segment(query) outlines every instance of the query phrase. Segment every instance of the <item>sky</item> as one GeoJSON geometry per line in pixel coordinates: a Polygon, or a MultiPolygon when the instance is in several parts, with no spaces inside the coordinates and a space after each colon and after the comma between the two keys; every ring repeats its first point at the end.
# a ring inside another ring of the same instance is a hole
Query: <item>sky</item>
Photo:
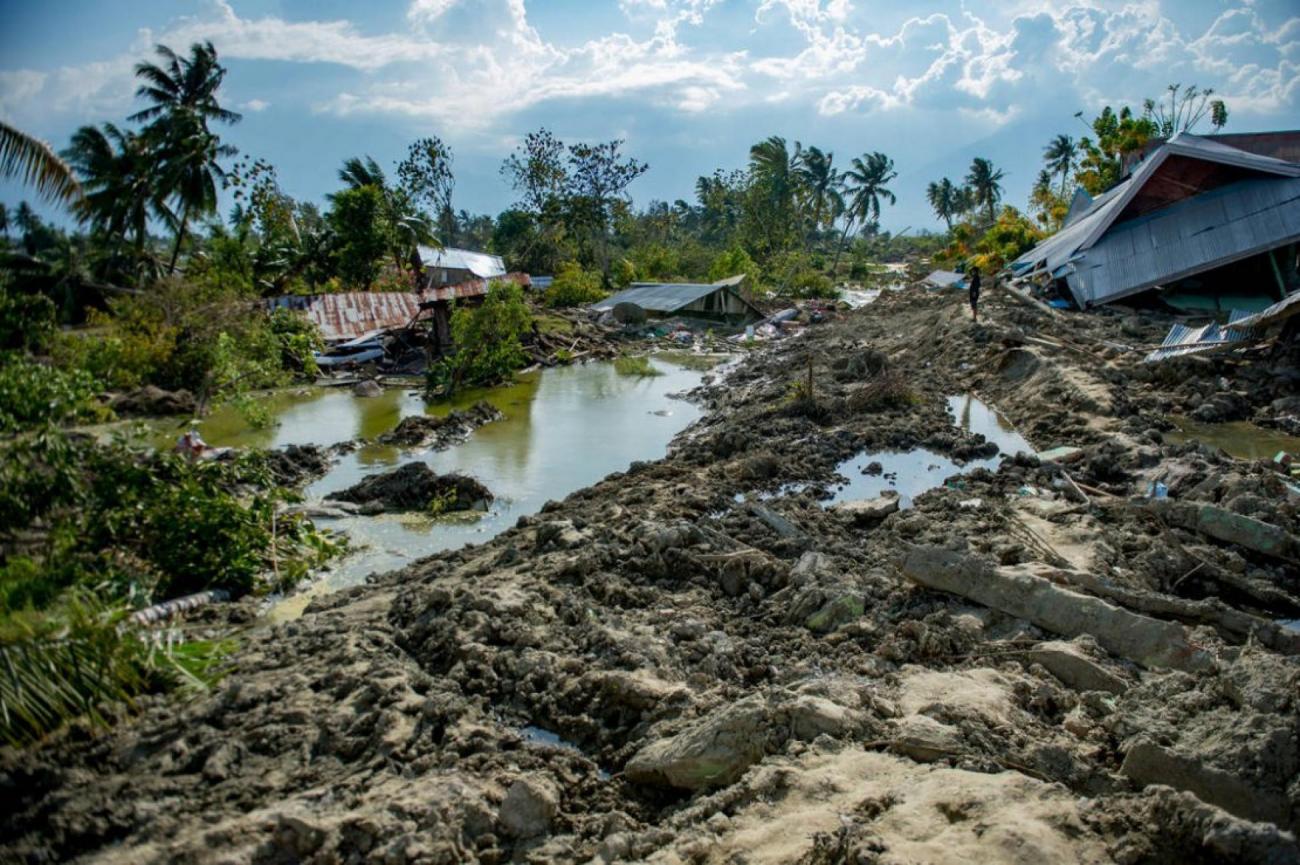
{"type": "MultiPolygon", "coordinates": [[[[221,134],[245,154],[272,161],[287,193],[318,202],[338,186],[337,169],[345,158],[366,153],[390,169],[419,136],[438,135],[455,151],[455,207],[497,214],[516,198],[498,172],[501,162],[526,133],[544,125],[564,141],[623,139],[625,152],[651,165],[629,190],[637,205],[692,197],[697,176],[744,166],[750,145],[772,134],[831,150],[839,167],[865,152],[881,150],[895,160],[897,202],[881,219],[890,230],[939,228],[923,197],[927,182],[946,176],[959,181],[975,155],[989,158],[1004,171],[1005,201],[1023,207],[1042,162],[1042,148],[1056,133],[1088,134],[1075,112],[1090,117],[1107,105],[1137,105],[1175,82],[1213,88],[1231,110],[1228,132],[1300,128],[1300,0],[970,0],[902,3],[871,0],[218,0],[0,0],[0,118],[63,147],[79,125],[122,121],[135,109],[133,67],[162,42],[183,53],[191,42],[211,39],[229,70],[221,99],[244,118],[221,134]]],[[[0,200],[13,206],[24,193],[13,183],[0,183],[0,200]]]]}

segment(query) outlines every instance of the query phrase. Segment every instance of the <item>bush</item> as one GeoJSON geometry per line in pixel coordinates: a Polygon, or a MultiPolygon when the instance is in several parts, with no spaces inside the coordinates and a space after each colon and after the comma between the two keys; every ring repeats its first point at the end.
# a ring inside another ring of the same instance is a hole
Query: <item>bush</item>
{"type": "Polygon", "coordinates": [[[553,307],[570,307],[590,304],[606,298],[607,294],[603,289],[600,274],[585,271],[575,262],[568,262],[563,266],[545,295],[547,305],[553,307]]]}
{"type": "Polygon", "coordinates": [[[786,296],[796,298],[816,298],[833,299],[838,297],[838,293],[835,289],[830,278],[818,272],[811,270],[802,270],[795,273],[788,281],[785,292],[786,296]]]}
{"type": "Polygon", "coordinates": [[[644,377],[658,376],[663,374],[660,370],[653,366],[648,358],[643,355],[632,356],[628,355],[621,355],[614,360],[614,367],[616,372],[621,375],[644,377]]]}
{"type": "Polygon", "coordinates": [[[709,266],[707,277],[710,281],[715,282],[739,274],[744,274],[746,278],[746,285],[750,290],[757,291],[761,283],[761,272],[758,266],[741,246],[737,245],[718,255],[709,266]]]}
{"type": "Polygon", "coordinates": [[[52,301],[44,295],[20,292],[4,283],[0,283],[0,352],[8,351],[41,353],[50,345],[57,330],[57,311],[52,301]]]}
{"type": "Polygon", "coordinates": [[[532,318],[519,286],[509,281],[499,281],[491,284],[482,304],[476,307],[456,307],[451,315],[451,333],[456,352],[429,370],[427,389],[430,393],[440,390],[451,393],[465,386],[485,386],[499,383],[525,364],[527,358],[521,340],[532,328],[532,318]]]}
{"type": "Polygon", "coordinates": [[[93,377],[83,369],[64,371],[13,353],[0,354],[0,433],[9,434],[39,426],[101,420],[109,416],[108,410],[96,402],[97,388],[93,377]]]}

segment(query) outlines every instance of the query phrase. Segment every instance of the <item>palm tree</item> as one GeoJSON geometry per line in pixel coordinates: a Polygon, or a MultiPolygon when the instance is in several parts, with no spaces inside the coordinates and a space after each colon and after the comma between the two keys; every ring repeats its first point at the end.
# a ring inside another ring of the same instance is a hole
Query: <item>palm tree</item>
{"type": "Polygon", "coordinates": [[[927,187],[927,199],[937,216],[944,220],[948,231],[952,231],[952,218],[961,212],[961,198],[960,191],[948,178],[944,177],[939,182],[930,182],[927,187]]]}
{"type": "Polygon", "coordinates": [[[810,221],[814,233],[844,210],[845,203],[840,190],[840,173],[833,167],[833,153],[823,152],[819,147],[811,146],[800,155],[799,163],[794,167],[795,176],[805,195],[810,211],[810,221]]]}
{"type": "Polygon", "coordinates": [[[757,230],[767,254],[775,253],[788,243],[790,227],[799,224],[795,196],[796,189],[795,170],[802,160],[802,145],[797,141],[792,154],[784,137],[772,136],[751,147],[749,164],[750,188],[761,205],[753,210],[759,224],[757,230]]]}
{"type": "Polygon", "coordinates": [[[172,199],[179,210],[169,271],[174,271],[190,218],[214,212],[217,204],[216,183],[225,177],[217,159],[237,153],[233,147],[221,144],[219,138],[208,129],[208,121],[235,123],[242,119],[240,114],[221,107],[217,100],[217,92],[227,71],[218,63],[216,50],[210,42],[192,44],[189,57],[180,57],[168,47],[159,44],[156,50],[163,61],[162,65],[144,62],[137,64],[135,74],[143,81],[135,94],[152,104],[128,118],[135,121],[150,121],[144,132],[156,149],[162,165],[161,188],[167,198],[172,199]]]}
{"type": "Polygon", "coordinates": [[[387,186],[385,173],[373,158],[367,155],[364,159],[357,157],[348,158],[339,172],[339,177],[351,190],[365,186],[374,186],[382,191],[386,190],[387,186]]]}
{"type": "Polygon", "coordinates": [[[81,177],[86,192],[78,211],[80,217],[102,232],[113,242],[133,237],[137,264],[143,260],[150,218],[156,217],[172,223],[174,217],[156,186],[152,151],[143,136],[106,123],[103,129],[85,125],[73,135],[70,147],[63,154],[81,177]]]}
{"type": "Polygon", "coordinates": [[[1002,171],[994,168],[988,159],[978,157],[973,160],[966,181],[971,188],[974,206],[986,206],[990,224],[996,219],[995,209],[1002,193],[1000,182],[1004,176],[1002,171]]]}
{"type": "Polygon", "coordinates": [[[1047,170],[1052,174],[1059,174],[1061,178],[1061,196],[1065,195],[1069,175],[1076,165],[1078,153],[1078,148],[1073,138],[1065,134],[1058,134],[1044,150],[1044,158],[1047,164],[1047,170]]]}
{"type": "Polygon", "coordinates": [[[0,176],[7,178],[20,178],[23,183],[32,187],[43,198],[65,204],[75,204],[81,200],[83,194],[79,183],[70,166],[56,154],[49,144],[26,133],[0,120],[0,176]]]}
{"type": "Polygon", "coordinates": [[[850,194],[846,210],[847,217],[832,272],[837,264],[849,231],[856,221],[869,224],[879,220],[882,200],[892,204],[896,203],[896,195],[884,186],[897,177],[892,159],[880,152],[872,152],[853,159],[850,169],[844,173],[846,189],[850,194]]]}
{"type": "Polygon", "coordinates": [[[227,70],[219,64],[215,47],[209,42],[192,44],[189,58],[182,58],[167,46],[157,45],[156,50],[164,65],[142,62],[135,66],[135,75],[143,80],[136,93],[136,97],[148,100],[153,104],[127,118],[133,122],[157,121],[181,114],[193,114],[206,123],[210,120],[232,124],[241,121],[242,115],[219,106],[216,96],[227,70]]]}

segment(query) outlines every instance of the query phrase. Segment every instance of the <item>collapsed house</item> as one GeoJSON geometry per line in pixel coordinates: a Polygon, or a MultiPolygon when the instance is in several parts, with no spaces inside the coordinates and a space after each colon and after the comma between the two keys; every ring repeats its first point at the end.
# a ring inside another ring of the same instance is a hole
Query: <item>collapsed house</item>
{"type": "Polygon", "coordinates": [[[1063,229],[1008,265],[1013,279],[1052,286],[1083,309],[1155,290],[1170,305],[1216,312],[1231,309],[1258,310],[1285,298],[1296,282],[1296,245],[1300,238],[1300,164],[1245,150],[1224,142],[1184,133],[1156,147],[1120,184],[1093,200],[1077,192],[1063,229]]]}
{"type": "Polygon", "coordinates": [[[745,277],[737,276],[709,284],[687,283],[634,283],[628,288],[590,306],[596,312],[613,312],[616,316],[634,308],[650,318],[665,318],[671,316],[737,326],[760,320],[765,315],[741,294],[739,289],[745,277]]]}
{"type": "Polygon", "coordinates": [[[529,278],[525,273],[504,273],[492,278],[471,278],[455,284],[429,286],[418,291],[402,292],[350,292],[273,298],[267,301],[269,309],[283,308],[300,312],[317,326],[327,346],[326,350],[316,354],[316,361],[321,368],[383,361],[396,366],[417,368],[428,359],[445,353],[451,347],[450,314],[454,303],[476,304],[481,302],[493,282],[508,281],[527,287],[529,278]]]}

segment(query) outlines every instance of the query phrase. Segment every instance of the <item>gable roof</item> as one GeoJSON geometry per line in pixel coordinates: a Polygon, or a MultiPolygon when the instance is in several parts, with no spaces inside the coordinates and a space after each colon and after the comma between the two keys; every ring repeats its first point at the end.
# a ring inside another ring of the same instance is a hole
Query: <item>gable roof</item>
{"type": "MultiPolygon", "coordinates": [[[[1121,274],[1108,286],[1097,286],[1095,290],[1083,291],[1073,278],[1081,257],[1097,246],[1138,194],[1170,158],[1179,156],[1233,167],[1281,178],[1300,178],[1300,165],[1244,151],[1183,132],[1163,145],[1137,168],[1129,178],[1093,200],[1087,208],[1060,231],[1021,256],[1008,266],[1018,276],[1045,272],[1056,278],[1065,277],[1080,306],[1115,299],[1114,289],[1129,294],[1169,278],[1170,274],[1159,262],[1143,262],[1142,274],[1150,278],[1140,287],[1121,274]]],[[[1258,194],[1261,181],[1244,180],[1235,182],[1125,222],[1124,226],[1147,224],[1149,228],[1156,218],[1181,208],[1184,215],[1191,212],[1186,206],[1216,192],[1224,202],[1248,189],[1258,194]]],[[[1269,202],[1256,201],[1272,210],[1290,205],[1291,194],[1278,189],[1269,202]]],[[[1202,228],[1213,229],[1216,219],[1221,226],[1230,217],[1198,210],[1199,219],[1210,223],[1202,228]]],[[[1127,247],[1139,259],[1160,247],[1149,238],[1147,244],[1127,247]]],[[[1238,213],[1239,217],[1256,223],[1270,219],[1247,209],[1238,213]]],[[[1201,249],[1215,260],[1233,254],[1229,249],[1201,249]]],[[[1248,229],[1245,233],[1259,239],[1264,235],[1278,232],[1248,229]]]]}
{"type": "Polygon", "coordinates": [[[496,255],[450,247],[438,248],[420,245],[417,249],[422,265],[426,267],[467,270],[479,278],[486,279],[502,276],[507,272],[502,258],[496,255]]]}
{"type": "Polygon", "coordinates": [[[634,283],[628,288],[592,305],[591,310],[602,311],[613,309],[615,305],[625,302],[635,304],[650,313],[669,314],[683,309],[704,298],[719,292],[724,293],[734,302],[749,310],[751,314],[761,317],[764,313],[734,290],[745,278],[741,275],[710,284],[694,283],[634,283]]]}

